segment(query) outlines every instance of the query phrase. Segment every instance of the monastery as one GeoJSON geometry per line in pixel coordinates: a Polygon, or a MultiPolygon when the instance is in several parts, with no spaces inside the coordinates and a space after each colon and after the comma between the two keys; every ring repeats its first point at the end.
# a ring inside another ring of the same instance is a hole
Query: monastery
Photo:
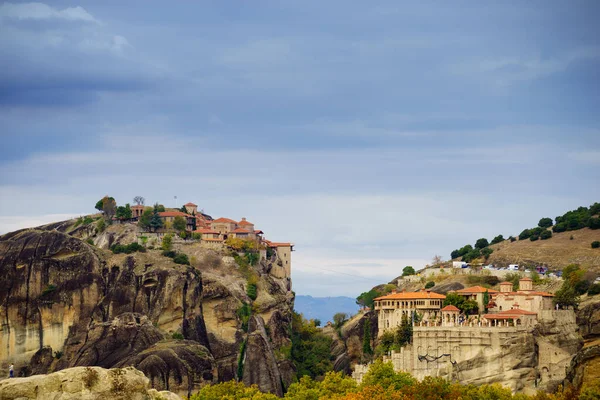
{"type": "MultiPolygon", "coordinates": [[[[414,325],[412,343],[384,356],[384,361],[391,361],[395,370],[408,372],[418,379],[428,376],[437,376],[466,383],[489,383],[498,382],[516,391],[534,392],[545,385],[550,385],[563,378],[571,359],[570,352],[534,333],[538,324],[550,324],[554,326],[562,326],[565,331],[576,331],[575,313],[571,310],[554,310],[552,300],[553,294],[533,290],[533,281],[527,277],[520,279],[518,290],[513,290],[513,283],[501,282],[500,291],[474,286],[452,292],[471,300],[476,301],[479,307],[479,314],[466,315],[453,305],[443,305],[446,296],[429,290],[414,292],[396,292],[374,299],[374,308],[378,318],[378,337],[397,328],[405,317],[414,325]],[[511,366],[521,364],[524,353],[528,355],[538,353],[520,368],[518,380],[511,366]]],[[[368,369],[368,365],[357,365],[352,376],[359,382],[368,369]]]]}

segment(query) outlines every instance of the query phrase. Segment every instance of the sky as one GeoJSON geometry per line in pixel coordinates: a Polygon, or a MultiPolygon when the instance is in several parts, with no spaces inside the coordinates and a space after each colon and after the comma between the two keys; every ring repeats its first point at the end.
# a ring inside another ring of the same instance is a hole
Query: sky
{"type": "Polygon", "coordinates": [[[451,251],[482,237],[515,235],[540,220],[600,200],[600,3],[596,1],[508,1],[496,2],[382,1],[378,2],[256,1],[249,2],[72,0],[40,3],[0,2],[0,233],[94,212],[95,202],[108,193],[123,205],[138,195],[170,207],[192,201],[212,217],[248,218],[273,241],[293,241],[293,288],[297,294],[352,297],[400,275],[404,266],[424,267],[437,254],[448,260],[451,251]]]}

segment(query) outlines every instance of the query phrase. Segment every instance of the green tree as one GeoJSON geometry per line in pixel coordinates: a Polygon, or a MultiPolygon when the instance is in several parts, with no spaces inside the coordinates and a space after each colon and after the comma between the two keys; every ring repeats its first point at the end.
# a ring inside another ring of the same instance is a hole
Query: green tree
{"type": "Polygon", "coordinates": [[[455,293],[448,293],[443,303],[443,306],[452,305],[456,306],[457,308],[462,309],[463,304],[465,300],[465,298],[455,293]]]}
{"type": "Polygon", "coordinates": [[[485,238],[481,238],[477,240],[475,244],[475,248],[480,250],[488,246],[489,246],[488,240],[485,238]]]}
{"type": "Polygon", "coordinates": [[[484,312],[485,311],[487,312],[488,307],[486,306],[490,303],[489,302],[490,299],[488,290],[486,290],[483,295],[484,312]]]}
{"type": "Polygon", "coordinates": [[[404,267],[402,275],[403,276],[415,275],[416,274],[415,269],[411,266],[408,266],[404,267]]]}
{"type": "Polygon", "coordinates": [[[103,199],[98,200],[95,206],[95,210],[96,209],[101,212],[103,211],[103,199]]]}
{"type": "Polygon", "coordinates": [[[434,281],[430,281],[426,283],[424,288],[427,289],[429,289],[435,286],[435,282],[434,281]]]}
{"type": "Polygon", "coordinates": [[[333,319],[334,325],[336,328],[340,328],[347,320],[348,319],[348,315],[346,313],[342,312],[337,312],[339,313],[334,314],[333,319]]]}
{"type": "Polygon", "coordinates": [[[493,252],[493,249],[487,247],[481,250],[481,255],[487,260],[493,252]]]}
{"type": "Polygon", "coordinates": [[[564,282],[560,289],[555,293],[553,300],[554,304],[564,307],[572,306],[573,307],[577,307],[579,303],[579,297],[576,292],[574,287],[567,283],[569,282],[564,282]]]}
{"type": "Polygon", "coordinates": [[[138,225],[141,229],[146,230],[150,230],[151,226],[151,223],[153,215],[153,211],[150,209],[146,209],[142,214],[140,217],[138,221],[138,225]]]}
{"type": "Polygon", "coordinates": [[[463,254],[462,261],[468,262],[467,263],[472,261],[476,259],[481,257],[481,250],[479,249],[473,249],[468,253],[464,255],[463,254]]]}
{"type": "Polygon", "coordinates": [[[503,235],[501,234],[493,238],[493,240],[491,242],[492,246],[494,244],[500,243],[504,241],[503,235]]]}
{"type": "Polygon", "coordinates": [[[477,301],[470,299],[472,300],[467,300],[462,303],[462,306],[461,311],[468,315],[475,314],[478,312],[478,305],[477,301]]]}
{"type": "Polygon", "coordinates": [[[386,389],[400,390],[406,386],[414,386],[418,381],[408,373],[404,372],[395,372],[391,362],[383,363],[382,361],[378,360],[371,365],[368,371],[363,378],[361,385],[363,387],[378,385],[386,389]]]}
{"type": "Polygon", "coordinates": [[[158,211],[159,212],[165,212],[166,210],[164,205],[156,203],[155,206],[155,207],[158,211]]]}
{"type": "Polygon", "coordinates": [[[362,348],[364,356],[365,355],[372,355],[373,351],[371,345],[371,328],[370,319],[366,317],[365,322],[363,328],[363,344],[362,348]]]}
{"type": "Polygon", "coordinates": [[[553,225],[553,221],[551,218],[545,217],[547,218],[541,218],[538,223],[538,227],[544,228],[548,228],[552,226],[553,225]]]}
{"type": "Polygon", "coordinates": [[[541,240],[546,240],[552,237],[552,232],[549,230],[545,230],[541,232],[540,236],[539,236],[541,240]]]}
{"type": "Polygon", "coordinates": [[[374,304],[374,300],[375,298],[380,296],[381,294],[377,290],[373,289],[372,289],[368,292],[364,292],[359,295],[356,300],[357,304],[363,307],[368,307],[372,309],[374,304]]]}
{"type": "Polygon", "coordinates": [[[173,228],[177,231],[181,232],[186,230],[186,220],[181,216],[176,216],[173,221],[173,228]]]}
{"type": "Polygon", "coordinates": [[[600,218],[596,217],[593,217],[589,219],[588,223],[588,227],[593,230],[600,229],[600,218]]]}
{"type": "Polygon", "coordinates": [[[413,334],[413,329],[412,322],[405,313],[402,318],[400,326],[397,332],[395,340],[400,346],[404,346],[411,343],[413,334]]]}
{"type": "Polygon", "coordinates": [[[132,211],[128,202],[125,206],[121,206],[117,207],[116,212],[116,217],[119,219],[124,220],[131,219],[132,217],[132,211]]]}
{"type": "Polygon", "coordinates": [[[163,221],[159,214],[160,206],[157,204],[155,204],[152,217],[151,216],[150,224],[151,228],[155,231],[163,227],[163,221]]]}
{"type": "Polygon", "coordinates": [[[531,229],[524,229],[519,235],[519,240],[524,240],[530,238],[530,237],[532,234],[530,230],[531,229]]]}
{"type": "Polygon", "coordinates": [[[565,232],[567,229],[566,223],[560,222],[559,224],[558,222],[553,226],[552,231],[556,233],[565,232]]]}
{"type": "Polygon", "coordinates": [[[173,235],[171,234],[167,234],[165,235],[164,235],[162,240],[161,249],[165,251],[169,251],[172,250],[173,235]]]}
{"type": "Polygon", "coordinates": [[[320,329],[315,326],[313,322],[307,321],[299,314],[295,312],[292,315],[292,331],[291,339],[292,343],[291,356],[297,372],[298,378],[306,375],[314,379],[318,377],[324,376],[326,372],[333,370],[332,355],[330,350],[332,342],[331,338],[321,333],[320,329]]]}

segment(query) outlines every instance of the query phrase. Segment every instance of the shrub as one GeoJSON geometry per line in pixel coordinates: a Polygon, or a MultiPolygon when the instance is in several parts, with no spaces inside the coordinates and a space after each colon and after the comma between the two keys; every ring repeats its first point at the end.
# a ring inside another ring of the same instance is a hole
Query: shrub
{"type": "Polygon", "coordinates": [[[247,293],[248,297],[252,300],[256,300],[257,296],[257,285],[253,283],[247,285],[247,293]]]}
{"type": "Polygon", "coordinates": [[[430,281],[425,284],[425,289],[427,289],[431,288],[435,286],[435,282],[431,281],[430,281]]]}
{"type": "Polygon", "coordinates": [[[540,236],[539,236],[541,240],[546,240],[552,237],[552,232],[549,230],[545,230],[541,232],[540,236]]]}
{"type": "Polygon", "coordinates": [[[193,233],[192,234],[192,239],[195,240],[201,240],[202,236],[201,233],[195,232],[193,233]]]}
{"type": "Polygon", "coordinates": [[[48,284],[43,290],[41,294],[41,296],[45,296],[50,294],[57,290],[57,286],[53,284],[48,284]]]}
{"type": "Polygon", "coordinates": [[[481,238],[477,240],[475,244],[475,248],[480,250],[488,246],[489,244],[488,240],[485,238],[481,238]]]}
{"type": "Polygon", "coordinates": [[[240,319],[242,324],[242,330],[245,332],[249,331],[248,330],[248,325],[249,319],[251,315],[252,310],[249,304],[245,303],[242,303],[242,305],[237,311],[237,315],[240,319]]]}
{"type": "Polygon", "coordinates": [[[546,217],[539,220],[538,225],[538,226],[542,228],[547,228],[552,226],[553,224],[553,220],[550,218],[546,217]]]}
{"type": "Polygon", "coordinates": [[[524,229],[519,235],[519,240],[523,240],[528,239],[531,235],[531,231],[528,229],[524,229]]]}
{"type": "Polygon", "coordinates": [[[481,255],[487,260],[492,253],[493,253],[493,249],[487,247],[481,250],[481,255]]]}
{"type": "Polygon", "coordinates": [[[557,223],[557,224],[553,226],[552,231],[556,233],[565,232],[567,229],[567,227],[565,223],[561,222],[562,223],[557,223]]]}
{"type": "Polygon", "coordinates": [[[589,288],[587,294],[590,296],[600,294],[600,284],[598,283],[593,283],[589,288]]]}
{"type": "Polygon", "coordinates": [[[173,236],[172,234],[168,234],[163,237],[161,247],[164,251],[168,251],[172,250],[172,246],[173,236]]]}
{"type": "Polygon", "coordinates": [[[87,389],[91,389],[99,380],[99,376],[98,371],[94,369],[89,367],[86,367],[83,376],[83,381],[84,385],[87,389]]]}
{"type": "Polygon", "coordinates": [[[106,228],[106,223],[104,219],[100,219],[96,225],[98,232],[103,233],[106,228]]]}
{"type": "Polygon", "coordinates": [[[87,215],[83,221],[83,225],[88,225],[94,222],[94,219],[92,217],[88,216],[87,215]]]}
{"type": "Polygon", "coordinates": [[[85,241],[90,245],[94,245],[93,239],[91,238],[89,238],[85,241]]]}
{"type": "Polygon", "coordinates": [[[515,237],[511,236],[510,235],[509,239],[511,243],[516,241],[517,239],[515,237]]]}
{"type": "Polygon", "coordinates": [[[501,234],[495,237],[494,237],[490,244],[495,244],[500,243],[504,241],[503,234],[502,236],[501,234]]]}
{"type": "Polygon", "coordinates": [[[173,260],[176,264],[189,265],[190,265],[190,262],[187,255],[183,253],[177,253],[173,259],[173,260]]]}
{"type": "Polygon", "coordinates": [[[339,312],[333,316],[334,327],[339,328],[347,321],[348,317],[347,313],[339,312]]]}
{"type": "Polygon", "coordinates": [[[166,257],[173,258],[178,254],[175,251],[171,250],[164,250],[161,254],[166,257]]]}
{"type": "Polygon", "coordinates": [[[402,276],[406,276],[415,275],[416,273],[413,267],[411,266],[407,266],[403,268],[403,271],[402,276]]]}
{"type": "Polygon", "coordinates": [[[481,251],[478,249],[473,249],[462,257],[462,261],[469,262],[480,257],[481,257],[481,251]]]}
{"type": "Polygon", "coordinates": [[[530,241],[537,241],[540,237],[539,235],[535,234],[529,237],[530,241]]]}
{"type": "Polygon", "coordinates": [[[593,217],[589,219],[588,223],[588,227],[591,229],[600,229],[600,218],[596,217],[593,217]]]}
{"type": "Polygon", "coordinates": [[[600,241],[595,241],[591,243],[591,248],[600,248],[600,241]]]}
{"type": "Polygon", "coordinates": [[[146,252],[146,248],[136,242],[135,242],[128,245],[124,245],[118,244],[111,246],[110,249],[114,254],[130,254],[136,252],[146,252]]]}
{"type": "Polygon", "coordinates": [[[572,234],[570,237],[570,240],[574,240],[574,236],[572,234]]]}
{"type": "Polygon", "coordinates": [[[183,334],[178,332],[174,332],[172,335],[172,339],[177,340],[183,340],[184,338],[183,334]]]}

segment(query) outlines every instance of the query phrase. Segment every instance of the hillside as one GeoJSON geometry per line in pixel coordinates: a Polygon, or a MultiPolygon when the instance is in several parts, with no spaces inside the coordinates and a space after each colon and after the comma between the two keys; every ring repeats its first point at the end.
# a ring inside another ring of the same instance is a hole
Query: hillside
{"type": "Polygon", "coordinates": [[[489,247],[494,250],[488,259],[488,263],[503,266],[510,264],[529,265],[527,266],[545,265],[555,269],[559,269],[570,264],[576,264],[596,272],[600,272],[600,249],[591,248],[592,241],[600,241],[600,230],[595,230],[584,228],[579,230],[556,233],[549,239],[532,241],[528,239],[511,242],[507,240],[489,247]]]}
{"type": "Polygon", "coordinates": [[[306,319],[319,319],[323,325],[328,321],[332,321],[334,313],[342,312],[352,316],[357,313],[359,307],[354,298],[340,296],[336,297],[316,297],[301,295],[297,295],[295,299],[295,310],[303,315],[306,319]]]}
{"type": "Polygon", "coordinates": [[[277,256],[262,258],[250,265],[226,250],[205,249],[196,241],[173,239],[173,251],[187,256],[190,266],[162,254],[156,234],[143,246],[137,242],[152,234],[140,231],[136,224],[126,223],[100,227],[102,219],[98,217],[84,226],[72,220],[0,235],[0,312],[6,320],[0,327],[0,365],[5,371],[14,362],[17,375],[43,374],[79,366],[98,366],[106,368],[134,366],[148,376],[153,387],[160,390],[167,389],[187,396],[204,384],[238,378],[247,384],[257,384],[262,390],[280,395],[293,378],[295,367],[282,350],[290,346],[290,328],[293,299],[289,281],[275,277],[271,272],[277,256]],[[122,245],[136,244],[138,249],[129,254],[116,254],[108,248],[117,244],[122,245]],[[250,277],[255,283],[254,296],[249,295],[250,277]]]}

